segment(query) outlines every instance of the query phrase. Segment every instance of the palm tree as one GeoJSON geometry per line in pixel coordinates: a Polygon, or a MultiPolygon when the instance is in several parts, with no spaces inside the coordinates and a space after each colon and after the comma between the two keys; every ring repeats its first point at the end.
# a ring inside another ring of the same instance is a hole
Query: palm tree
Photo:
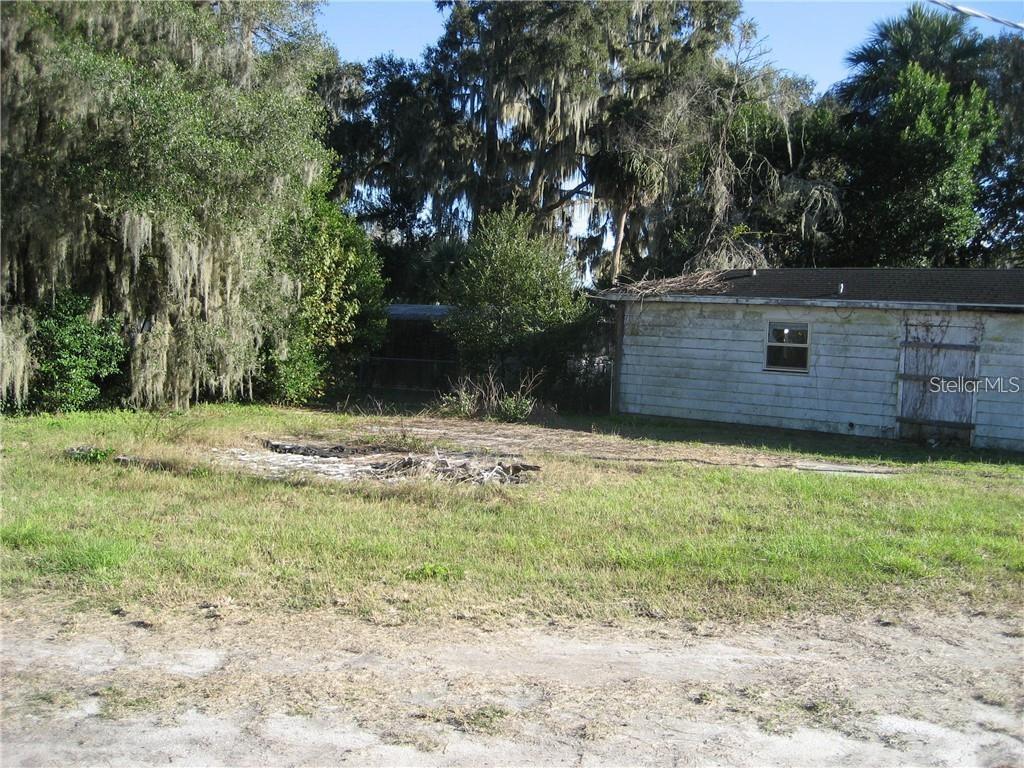
{"type": "Polygon", "coordinates": [[[929,73],[942,75],[951,85],[954,94],[967,93],[971,84],[981,77],[986,52],[983,35],[970,27],[965,16],[928,9],[916,2],[902,16],[877,23],[871,38],[847,56],[846,62],[856,72],[836,86],[836,95],[856,113],[869,115],[876,112],[895,88],[899,73],[911,63],[916,63],[929,73]]]}

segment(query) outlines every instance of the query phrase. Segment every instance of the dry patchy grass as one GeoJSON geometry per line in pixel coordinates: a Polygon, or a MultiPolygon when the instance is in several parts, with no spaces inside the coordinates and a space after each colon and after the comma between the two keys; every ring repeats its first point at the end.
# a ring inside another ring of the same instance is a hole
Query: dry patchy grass
{"type": "MultiPolygon", "coordinates": [[[[324,440],[384,426],[402,435],[401,417],[361,418],[305,410],[209,405],[185,414],[165,416],[114,412],[8,419],[4,426],[2,548],[3,582],[9,594],[43,591],[81,596],[86,602],[173,604],[208,601],[301,608],[335,605],[384,621],[400,621],[409,614],[503,615],[529,613],[591,617],[761,615],[802,608],[832,609],[913,599],[937,601],[964,597],[1019,602],[1024,566],[1024,467],[1010,459],[969,453],[932,455],[860,441],[845,459],[898,462],[907,472],[879,478],[677,462],[605,461],[541,450],[530,457],[544,464],[539,481],[515,487],[460,487],[422,480],[390,484],[271,480],[215,469],[208,461],[210,448],[254,444],[260,435],[294,435],[324,440]],[[101,449],[95,461],[69,461],[62,451],[85,443],[101,449]],[[104,460],[109,452],[139,455],[158,463],[123,467],[104,460]]],[[[717,448],[754,454],[785,450],[810,457],[842,458],[842,440],[831,440],[828,452],[792,443],[792,438],[737,438],[729,445],[718,435],[717,448]]],[[[643,440],[635,422],[604,421],[591,427],[643,446],[672,445],[671,427],[652,426],[643,440]]],[[[407,448],[428,449],[433,443],[409,433],[407,448]]],[[[699,447],[694,435],[679,434],[680,441],[699,447]]]]}

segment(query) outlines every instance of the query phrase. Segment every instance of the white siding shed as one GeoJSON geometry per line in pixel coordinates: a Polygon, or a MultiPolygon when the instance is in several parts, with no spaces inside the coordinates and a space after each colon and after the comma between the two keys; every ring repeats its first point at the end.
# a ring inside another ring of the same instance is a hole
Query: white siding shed
{"type": "MultiPolygon", "coordinates": [[[[941,436],[968,441],[974,446],[1024,450],[1024,294],[1019,305],[955,305],[951,302],[848,298],[835,279],[837,295],[817,298],[745,295],[649,295],[611,294],[620,303],[612,406],[619,412],[888,438],[941,436]]],[[[840,270],[863,282],[879,270],[840,270]]],[[[749,285],[733,294],[750,294],[758,291],[749,285]]]]}

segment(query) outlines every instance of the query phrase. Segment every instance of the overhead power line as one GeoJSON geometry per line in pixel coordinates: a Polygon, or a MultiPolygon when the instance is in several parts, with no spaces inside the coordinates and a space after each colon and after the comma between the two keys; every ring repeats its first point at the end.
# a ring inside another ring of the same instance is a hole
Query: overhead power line
{"type": "Polygon", "coordinates": [[[933,3],[942,7],[962,14],[987,20],[1013,28],[1024,31],[1024,22],[1016,22],[996,17],[984,12],[973,9],[941,0],[929,0],[933,3]]]}

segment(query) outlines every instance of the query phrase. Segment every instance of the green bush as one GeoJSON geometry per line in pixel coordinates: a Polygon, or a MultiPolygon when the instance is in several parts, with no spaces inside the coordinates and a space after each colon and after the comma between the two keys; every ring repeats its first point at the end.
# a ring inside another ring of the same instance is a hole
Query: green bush
{"type": "Polygon", "coordinates": [[[477,414],[478,408],[478,398],[475,392],[467,387],[458,385],[450,392],[442,393],[438,401],[437,409],[442,415],[463,418],[471,418],[477,414]]]}
{"type": "Polygon", "coordinates": [[[260,396],[274,403],[288,405],[300,405],[323,395],[324,391],[327,365],[323,355],[317,350],[308,331],[303,324],[297,323],[289,337],[287,344],[266,359],[260,396]]]}
{"type": "Polygon", "coordinates": [[[479,377],[465,376],[455,382],[451,391],[441,395],[435,409],[443,415],[465,418],[490,418],[509,422],[526,421],[537,407],[537,400],[532,394],[541,380],[537,374],[526,373],[520,380],[517,389],[508,389],[493,367],[479,377]]]}
{"type": "Polygon", "coordinates": [[[94,403],[101,396],[101,380],[118,372],[127,350],[114,318],[105,318],[96,324],[88,318],[89,299],[70,292],[62,292],[55,297],[51,305],[40,312],[36,320],[35,333],[31,341],[31,351],[35,364],[29,395],[29,404],[32,409],[51,411],[71,411],[84,408],[94,403]]]}
{"type": "Polygon", "coordinates": [[[336,203],[328,199],[323,188],[311,193],[309,214],[281,228],[275,235],[275,248],[288,272],[301,284],[301,300],[284,319],[286,344],[269,346],[264,351],[263,378],[258,387],[261,396],[274,402],[298,404],[323,395],[328,389],[350,383],[358,363],[382,343],[386,326],[386,306],[380,262],[365,231],[353,218],[344,214],[336,203]]]}
{"type": "Polygon", "coordinates": [[[533,397],[519,393],[511,393],[499,399],[494,410],[494,417],[502,421],[511,422],[522,422],[528,419],[536,406],[536,401],[533,397]]]}
{"type": "Polygon", "coordinates": [[[452,279],[451,301],[457,306],[443,326],[458,347],[462,363],[479,372],[496,365],[504,374],[510,368],[539,370],[545,366],[537,354],[549,355],[550,345],[537,343],[540,338],[558,336],[561,329],[572,327],[586,314],[587,304],[585,297],[576,285],[574,268],[569,262],[564,248],[552,238],[534,235],[530,217],[506,208],[498,212],[484,215],[478,228],[469,240],[466,258],[452,279]]]}
{"type": "Polygon", "coordinates": [[[341,246],[351,254],[349,278],[349,300],[354,306],[349,339],[336,345],[329,356],[335,385],[346,386],[350,384],[359,364],[381,346],[385,337],[387,324],[385,286],[381,261],[364,229],[353,217],[343,215],[338,233],[341,246]]]}

